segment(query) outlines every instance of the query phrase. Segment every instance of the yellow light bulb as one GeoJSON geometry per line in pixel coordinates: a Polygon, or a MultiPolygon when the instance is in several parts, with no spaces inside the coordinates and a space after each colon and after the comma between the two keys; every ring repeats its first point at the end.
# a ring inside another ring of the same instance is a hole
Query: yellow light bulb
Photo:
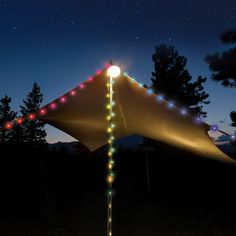
{"type": "Polygon", "coordinates": [[[110,185],[114,180],[114,177],[110,175],[107,177],[107,181],[110,185]]]}
{"type": "Polygon", "coordinates": [[[112,132],[112,128],[110,126],[107,130],[108,133],[111,133],[112,132]]]}
{"type": "Polygon", "coordinates": [[[111,116],[107,116],[107,119],[108,121],[111,120],[111,116]]]}
{"type": "Polygon", "coordinates": [[[109,158],[110,157],[112,156],[112,152],[110,150],[108,153],[109,158]]]}

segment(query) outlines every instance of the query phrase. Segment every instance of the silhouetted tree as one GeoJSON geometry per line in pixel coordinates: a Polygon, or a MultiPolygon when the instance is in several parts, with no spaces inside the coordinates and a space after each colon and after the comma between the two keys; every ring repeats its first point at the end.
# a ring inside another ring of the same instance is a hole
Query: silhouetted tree
{"type": "MultiPolygon", "coordinates": [[[[223,86],[228,87],[236,87],[236,47],[233,47],[221,53],[218,52],[210,55],[205,56],[205,60],[209,66],[209,67],[212,72],[212,78],[214,81],[221,82],[223,86]]],[[[222,33],[220,36],[222,43],[227,44],[232,43],[230,44],[236,43],[236,30],[230,30],[222,33]]],[[[234,111],[230,112],[230,117],[232,121],[232,126],[236,127],[236,112],[234,111]]]]}
{"type": "Polygon", "coordinates": [[[229,44],[236,43],[236,30],[229,30],[227,31],[226,31],[220,34],[220,38],[222,42],[222,43],[229,44]]]}
{"type": "MultiPolygon", "coordinates": [[[[205,60],[209,66],[209,68],[212,72],[212,78],[214,81],[221,82],[223,86],[230,87],[236,87],[236,47],[228,49],[228,50],[221,53],[217,52],[213,54],[205,56],[205,60]]],[[[224,43],[235,43],[236,41],[236,30],[232,31],[227,31],[221,34],[221,41],[224,43]]]]}
{"type": "Polygon", "coordinates": [[[208,97],[210,96],[204,90],[203,83],[206,82],[207,78],[199,76],[196,81],[192,82],[192,77],[186,67],[187,60],[184,56],[180,56],[173,46],[163,44],[155,48],[155,52],[152,57],[154,64],[154,71],[151,79],[152,83],[151,87],[154,91],[154,92],[163,94],[167,99],[175,100],[190,110],[194,114],[201,115],[206,117],[207,112],[203,111],[203,107],[202,104],[209,104],[208,97]]]}
{"type": "MultiPolygon", "coordinates": [[[[23,125],[20,125],[16,123],[14,123],[11,133],[12,134],[11,137],[11,142],[14,143],[18,143],[16,144],[23,143],[25,141],[24,138],[24,130],[22,126],[23,125]]],[[[17,119],[21,117],[16,117],[17,119]]]]}
{"type": "Polygon", "coordinates": [[[12,136],[12,133],[11,129],[6,129],[6,124],[11,121],[15,118],[17,113],[11,110],[10,104],[11,100],[11,98],[6,95],[0,101],[0,142],[4,143],[10,141],[12,136]]]}
{"type": "Polygon", "coordinates": [[[234,127],[236,127],[236,112],[234,111],[233,110],[230,114],[230,117],[232,121],[232,124],[230,124],[234,127]]]}
{"type": "MultiPolygon", "coordinates": [[[[36,119],[26,119],[22,125],[24,138],[24,142],[28,143],[32,143],[36,144],[45,143],[46,131],[44,130],[44,126],[45,124],[43,122],[36,119]]],[[[32,89],[27,95],[25,100],[23,100],[24,105],[20,106],[22,116],[29,116],[32,112],[32,114],[38,110],[43,100],[43,96],[40,90],[40,86],[35,82],[33,85],[32,89]]]]}

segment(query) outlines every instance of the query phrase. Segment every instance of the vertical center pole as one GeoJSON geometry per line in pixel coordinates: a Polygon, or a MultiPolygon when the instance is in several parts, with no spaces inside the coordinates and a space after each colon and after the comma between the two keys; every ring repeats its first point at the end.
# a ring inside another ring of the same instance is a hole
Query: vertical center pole
{"type": "Polygon", "coordinates": [[[109,143],[108,152],[108,167],[107,165],[108,171],[107,179],[108,187],[108,191],[107,214],[107,236],[112,236],[112,205],[113,201],[112,190],[112,184],[114,179],[113,168],[114,161],[113,160],[113,154],[114,150],[113,143],[114,138],[113,135],[113,127],[114,129],[113,118],[114,115],[113,110],[113,104],[114,106],[113,99],[113,80],[112,76],[109,76],[108,89],[108,95],[109,101],[108,108],[109,112],[108,119],[109,123],[108,132],[108,145],[109,143]]]}

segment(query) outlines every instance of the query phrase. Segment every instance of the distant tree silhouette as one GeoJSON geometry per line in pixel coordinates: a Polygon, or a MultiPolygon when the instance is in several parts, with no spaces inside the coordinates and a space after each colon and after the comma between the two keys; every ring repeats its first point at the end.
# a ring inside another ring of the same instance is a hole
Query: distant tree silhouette
{"type": "MultiPolygon", "coordinates": [[[[46,131],[44,130],[44,126],[45,124],[41,121],[34,119],[26,119],[22,125],[24,138],[24,142],[29,143],[40,144],[45,143],[46,131]]],[[[24,105],[20,106],[22,116],[29,116],[32,112],[32,114],[38,110],[43,100],[43,96],[40,90],[40,86],[35,82],[33,85],[32,89],[27,95],[25,100],[22,101],[24,105]]]]}
{"type": "Polygon", "coordinates": [[[230,114],[230,117],[232,121],[232,124],[230,124],[234,127],[236,127],[236,112],[234,111],[233,110],[230,114]]]}
{"type": "Polygon", "coordinates": [[[203,111],[203,104],[209,104],[208,97],[210,96],[204,90],[203,83],[208,79],[204,77],[199,76],[196,81],[190,82],[192,81],[192,77],[189,72],[186,68],[187,58],[179,55],[177,50],[172,46],[163,44],[155,48],[155,52],[152,57],[154,64],[154,71],[151,79],[152,83],[151,87],[156,93],[163,94],[167,98],[178,102],[190,110],[194,114],[201,115],[204,117],[206,117],[207,112],[203,111]]]}
{"type": "Polygon", "coordinates": [[[229,30],[227,31],[226,31],[220,34],[220,38],[222,42],[222,43],[229,44],[236,43],[236,30],[229,30]]]}
{"type": "MultiPolygon", "coordinates": [[[[217,52],[213,54],[205,56],[205,60],[209,66],[209,67],[212,72],[212,78],[214,81],[221,82],[223,86],[228,87],[236,87],[236,47],[232,47],[234,48],[230,48],[222,53],[217,52]]],[[[220,38],[223,44],[231,44],[236,43],[236,30],[229,30],[220,34],[220,38]]],[[[236,127],[236,112],[232,111],[230,114],[230,117],[232,121],[232,126],[236,127]]]]}
{"type": "MultiPolygon", "coordinates": [[[[236,87],[236,47],[233,47],[221,53],[217,52],[213,54],[205,56],[205,60],[209,66],[209,68],[212,72],[212,78],[214,81],[221,82],[223,86],[230,87],[236,87]]],[[[236,41],[236,30],[230,30],[232,31],[227,31],[221,34],[220,37],[222,42],[225,43],[235,43],[236,41]]]]}
{"type": "Polygon", "coordinates": [[[10,104],[11,102],[11,98],[6,95],[0,101],[0,142],[4,143],[10,141],[12,136],[12,131],[5,128],[7,122],[11,121],[15,118],[17,113],[11,110],[10,104]]]}

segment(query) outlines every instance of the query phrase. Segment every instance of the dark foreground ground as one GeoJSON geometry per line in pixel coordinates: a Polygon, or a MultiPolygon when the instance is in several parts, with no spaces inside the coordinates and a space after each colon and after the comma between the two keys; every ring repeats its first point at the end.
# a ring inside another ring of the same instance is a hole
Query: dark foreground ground
{"type": "MultiPolygon", "coordinates": [[[[181,152],[166,146],[159,145],[156,150],[148,152],[151,192],[147,192],[147,182],[145,152],[141,150],[135,151],[124,149],[116,152],[116,178],[114,198],[114,236],[153,236],[178,235],[183,236],[236,235],[236,167],[197,158],[187,153],[181,152]]],[[[80,148],[77,155],[71,155],[62,148],[59,152],[9,146],[1,147],[0,158],[0,195],[0,236],[104,236],[106,229],[106,199],[105,168],[106,158],[103,150],[98,151],[92,155],[80,148]]]]}

